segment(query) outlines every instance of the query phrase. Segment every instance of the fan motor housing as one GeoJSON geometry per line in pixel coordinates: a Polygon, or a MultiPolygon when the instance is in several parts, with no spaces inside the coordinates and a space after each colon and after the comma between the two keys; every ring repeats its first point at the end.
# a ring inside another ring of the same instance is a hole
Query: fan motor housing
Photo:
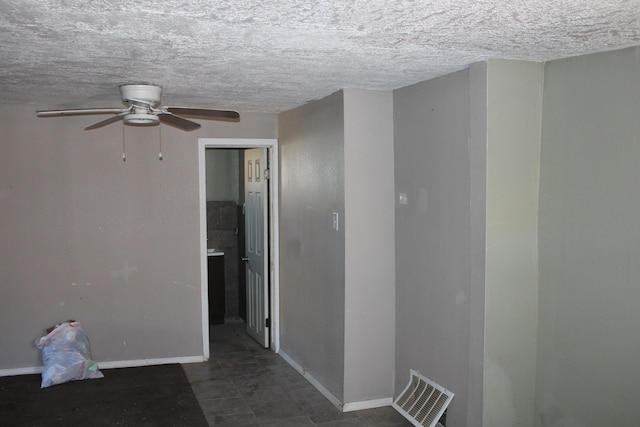
{"type": "Polygon", "coordinates": [[[148,102],[153,107],[157,106],[160,102],[162,91],[162,87],[158,85],[148,84],[124,84],[119,86],[121,94],[122,101],[126,103],[130,100],[140,100],[148,102]]]}

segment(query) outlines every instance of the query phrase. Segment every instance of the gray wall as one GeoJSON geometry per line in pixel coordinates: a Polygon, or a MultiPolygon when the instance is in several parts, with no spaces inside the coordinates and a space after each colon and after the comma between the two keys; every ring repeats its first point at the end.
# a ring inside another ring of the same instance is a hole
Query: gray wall
{"type": "Polygon", "coordinates": [[[211,148],[205,150],[206,162],[206,195],[207,201],[233,201],[240,205],[240,152],[236,149],[215,149],[211,148]]]}
{"type": "Polygon", "coordinates": [[[0,337],[0,370],[39,366],[40,356],[32,341],[43,334],[46,327],[70,318],[82,321],[92,343],[94,358],[100,362],[202,355],[200,288],[199,219],[197,137],[239,137],[274,138],[276,133],[276,115],[243,114],[241,123],[206,122],[199,131],[185,132],[169,127],[162,127],[162,148],[164,160],[158,161],[158,128],[125,127],[127,162],[121,161],[122,126],[114,125],[90,132],[82,128],[96,121],[96,117],[35,118],[35,106],[3,105],[0,109],[0,125],[3,135],[0,145],[0,323],[6,327],[0,337]]]}
{"type": "Polygon", "coordinates": [[[488,72],[486,218],[486,262],[485,307],[484,401],[483,426],[532,426],[534,409],[538,298],[538,195],[543,67],[540,63],[490,60],[488,64],[488,72]]]}
{"type": "Polygon", "coordinates": [[[640,319],[640,244],[640,139],[640,49],[630,49],[549,62],[545,68],[541,165],[539,237],[540,265],[540,302],[535,426],[640,425],[637,397],[640,319]]]}
{"type": "Polygon", "coordinates": [[[280,173],[280,306],[281,348],[338,399],[343,400],[345,312],[345,229],[332,231],[332,212],[337,212],[343,219],[345,210],[344,191],[344,104],[342,91],[323,99],[279,115],[280,173]]]}
{"type": "Polygon", "coordinates": [[[344,91],[345,143],[345,218],[344,222],[345,236],[345,360],[344,399],[345,403],[392,397],[394,381],[395,339],[395,275],[393,125],[393,99],[391,91],[381,92],[351,89],[344,91]]]}
{"type": "Polygon", "coordinates": [[[483,420],[484,356],[485,277],[486,273],[486,210],[487,134],[488,72],[487,62],[473,64],[469,70],[470,107],[469,138],[470,184],[470,278],[469,301],[469,338],[467,408],[467,427],[481,427],[483,420]]]}
{"type": "Polygon", "coordinates": [[[395,392],[399,393],[408,382],[410,368],[416,369],[439,384],[453,391],[457,395],[449,408],[447,422],[454,427],[467,425],[467,393],[470,359],[470,286],[472,267],[470,197],[470,93],[469,74],[467,70],[394,91],[395,183],[396,193],[407,193],[408,205],[396,205],[396,361],[395,392]]]}
{"type": "Polygon", "coordinates": [[[392,93],[361,90],[346,90],[280,115],[281,199],[281,348],[344,404],[392,397],[394,376],[395,292],[393,150],[392,93]],[[339,231],[332,229],[333,212],[339,213],[339,231]]]}

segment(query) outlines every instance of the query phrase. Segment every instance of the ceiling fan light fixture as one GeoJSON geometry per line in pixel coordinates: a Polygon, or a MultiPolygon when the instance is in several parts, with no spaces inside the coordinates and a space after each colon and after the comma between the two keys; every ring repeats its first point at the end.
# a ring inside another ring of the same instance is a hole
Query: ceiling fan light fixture
{"type": "Polygon", "coordinates": [[[125,124],[132,125],[154,125],[159,123],[159,118],[157,115],[144,113],[131,113],[124,116],[124,120],[125,124]]]}
{"type": "Polygon", "coordinates": [[[150,126],[157,125],[162,122],[183,130],[188,131],[199,129],[202,125],[179,116],[182,114],[216,120],[239,122],[239,113],[235,111],[202,108],[180,107],[160,107],[160,97],[162,93],[162,87],[158,85],[140,83],[136,84],[124,84],[119,86],[122,100],[126,108],[98,108],[63,110],[46,110],[36,111],[38,117],[51,117],[71,115],[96,114],[115,114],[115,115],[86,127],[85,130],[93,130],[121,120],[127,125],[150,126]]]}

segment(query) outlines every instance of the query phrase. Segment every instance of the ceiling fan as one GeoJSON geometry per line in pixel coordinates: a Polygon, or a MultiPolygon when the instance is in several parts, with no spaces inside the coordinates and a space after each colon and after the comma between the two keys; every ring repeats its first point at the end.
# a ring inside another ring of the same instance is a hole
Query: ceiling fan
{"type": "Polygon", "coordinates": [[[57,110],[45,110],[36,112],[38,117],[52,117],[74,115],[103,114],[115,114],[115,116],[86,127],[85,130],[92,130],[118,121],[122,119],[126,125],[154,125],[162,122],[184,130],[194,130],[200,128],[200,124],[186,119],[177,115],[178,114],[201,117],[216,120],[239,121],[239,113],[234,111],[211,109],[180,107],[168,107],[160,106],[160,99],[163,87],[153,84],[142,83],[140,84],[124,84],[119,86],[122,102],[128,107],[122,108],[104,108],[57,110]]]}

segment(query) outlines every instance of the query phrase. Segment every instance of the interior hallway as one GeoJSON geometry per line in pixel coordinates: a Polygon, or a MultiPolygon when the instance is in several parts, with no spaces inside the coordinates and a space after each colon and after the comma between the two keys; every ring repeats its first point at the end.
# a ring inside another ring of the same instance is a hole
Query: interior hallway
{"type": "Polygon", "coordinates": [[[263,349],[244,332],[245,323],[229,323],[211,326],[210,335],[211,357],[209,362],[182,365],[185,371],[208,422],[213,426],[251,426],[274,427],[319,426],[366,426],[375,427],[412,426],[409,422],[390,407],[342,413],[279,356],[267,349],[263,349]]]}

